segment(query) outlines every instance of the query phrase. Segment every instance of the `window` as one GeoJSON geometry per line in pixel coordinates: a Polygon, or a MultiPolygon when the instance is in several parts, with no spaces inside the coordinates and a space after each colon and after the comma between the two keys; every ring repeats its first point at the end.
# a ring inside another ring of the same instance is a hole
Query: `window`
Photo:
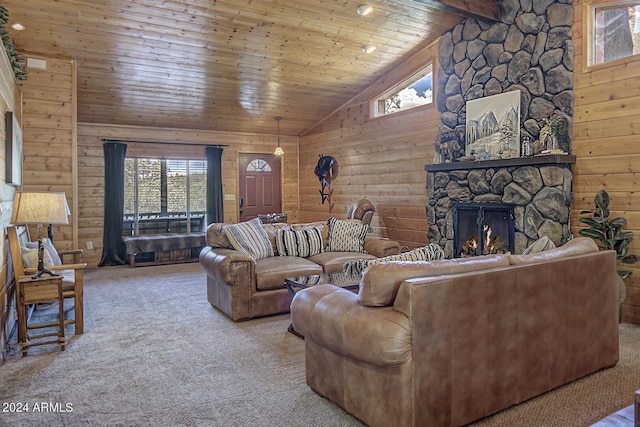
{"type": "Polygon", "coordinates": [[[432,103],[433,94],[432,73],[432,64],[392,88],[376,99],[372,101],[372,117],[377,117],[386,115],[432,103]]]}
{"type": "Polygon", "coordinates": [[[640,54],[640,1],[612,2],[599,1],[588,8],[590,15],[588,19],[590,47],[589,52],[589,65],[596,65],[640,54]]]}
{"type": "Polygon", "coordinates": [[[204,231],[206,206],[206,160],[181,160],[138,158],[126,158],[125,164],[124,234],[129,235],[154,233],[204,231]]]}
{"type": "Polygon", "coordinates": [[[246,167],[246,172],[271,172],[271,167],[266,160],[260,158],[252,160],[246,167]]]}

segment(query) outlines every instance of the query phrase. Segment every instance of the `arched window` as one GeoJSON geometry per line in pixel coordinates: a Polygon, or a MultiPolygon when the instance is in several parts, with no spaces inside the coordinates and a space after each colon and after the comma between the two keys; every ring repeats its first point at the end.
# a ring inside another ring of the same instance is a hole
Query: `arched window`
{"type": "Polygon", "coordinates": [[[247,166],[245,170],[247,172],[271,172],[272,170],[271,166],[269,164],[266,160],[259,158],[255,158],[257,159],[252,160],[247,166]]]}

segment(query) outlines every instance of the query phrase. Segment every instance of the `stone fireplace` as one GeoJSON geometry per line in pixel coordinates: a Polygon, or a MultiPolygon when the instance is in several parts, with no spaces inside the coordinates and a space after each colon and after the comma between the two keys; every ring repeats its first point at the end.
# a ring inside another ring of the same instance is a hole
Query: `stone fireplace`
{"type": "Polygon", "coordinates": [[[572,197],[571,187],[572,175],[570,168],[575,161],[575,155],[546,155],[510,159],[447,163],[426,165],[428,200],[426,204],[426,214],[429,225],[428,236],[431,243],[438,243],[444,250],[448,259],[454,257],[458,244],[455,239],[454,224],[454,203],[513,204],[513,218],[514,232],[512,253],[519,254],[541,236],[548,236],[557,246],[570,239],[570,208],[572,197]]]}
{"type": "Polygon", "coordinates": [[[514,205],[501,203],[453,203],[454,249],[453,253],[454,257],[474,256],[479,255],[510,252],[514,252],[514,205]]]}

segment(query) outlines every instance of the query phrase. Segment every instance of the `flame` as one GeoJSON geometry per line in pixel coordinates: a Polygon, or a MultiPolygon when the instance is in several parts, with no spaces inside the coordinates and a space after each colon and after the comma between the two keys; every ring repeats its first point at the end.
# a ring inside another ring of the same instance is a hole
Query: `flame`
{"type": "Polygon", "coordinates": [[[479,239],[477,235],[471,236],[462,246],[461,256],[475,256],[480,240],[482,241],[483,249],[483,254],[490,254],[505,253],[505,243],[497,236],[493,237],[493,230],[487,225],[483,225],[483,231],[484,239],[479,239]]]}

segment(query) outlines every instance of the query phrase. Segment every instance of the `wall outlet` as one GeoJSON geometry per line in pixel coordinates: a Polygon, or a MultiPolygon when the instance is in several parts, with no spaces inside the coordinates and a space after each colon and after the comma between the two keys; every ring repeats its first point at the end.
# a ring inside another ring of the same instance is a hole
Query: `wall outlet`
{"type": "Polygon", "coordinates": [[[90,250],[94,249],[93,243],[92,241],[88,241],[86,244],[87,249],[90,250]]]}

